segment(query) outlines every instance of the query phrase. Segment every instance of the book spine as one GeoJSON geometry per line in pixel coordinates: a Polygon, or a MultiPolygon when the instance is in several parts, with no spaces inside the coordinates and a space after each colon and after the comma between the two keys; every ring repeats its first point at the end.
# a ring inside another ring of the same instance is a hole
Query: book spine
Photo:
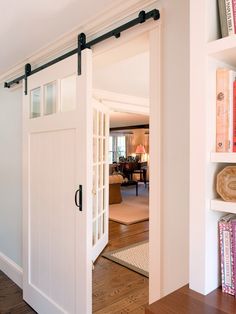
{"type": "Polygon", "coordinates": [[[233,86],[233,152],[236,152],[236,81],[234,81],[233,86]]]}
{"type": "Polygon", "coordinates": [[[232,251],[233,267],[233,278],[234,292],[236,296],[235,282],[236,284],[236,220],[232,220],[231,224],[232,230],[232,251]]]}
{"type": "Polygon", "coordinates": [[[226,11],[225,0],[218,0],[218,7],[220,20],[221,32],[222,37],[224,37],[228,36],[228,28],[227,24],[226,11]]]}
{"type": "Polygon", "coordinates": [[[220,241],[221,263],[221,267],[222,287],[222,291],[229,294],[234,295],[234,285],[233,278],[232,273],[233,275],[232,252],[232,229],[231,222],[226,222],[220,221],[219,224],[220,241]]]}
{"type": "Polygon", "coordinates": [[[234,32],[235,34],[236,32],[236,0],[232,0],[232,4],[233,16],[234,32]]]}
{"type": "Polygon", "coordinates": [[[216,152],[230,152],[229,129],[229,69],[217,69],[216,74],[216,152]]]}
{"type": "Polygon", "coordinates": [[[234,30],[233,14],[232,1],[233,0],[225,0],[226,14],[227,24],[228,30],[228,34],[231,35],[235,33],[234,30]]]}
{"type": "Polygon", "coordinates": [[[233,132],[233,121],[234,103],[234,85],[235,77],[236,73],[233,71],[229,71],[229,84],[228,88],[229,102],[229,106],[228,121],[228,125],[229,143],[229,152],[233,152],[233,132]]]}

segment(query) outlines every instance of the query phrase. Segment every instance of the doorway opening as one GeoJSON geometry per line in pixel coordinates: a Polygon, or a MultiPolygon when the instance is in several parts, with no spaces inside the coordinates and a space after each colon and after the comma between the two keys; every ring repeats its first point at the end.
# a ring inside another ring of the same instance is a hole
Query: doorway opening
{"type": "Polygon", "coordinates": [[[147,32],[122,45],[116,47],[106,52],[94,57],[93,72],[93,97],[105,106],[108,111],[109,119],[109,140],[107,148],[107,162],[109,166],[106,176],[109,187],[109,195],[108,199],[109,207],[108,213],[109,217],[108,228],[109,228],[107,244],[94,263],[93,278],[93,312],[105,311],[110,313],[114,310],[134,309],[138,311],[144,310],[144,306],[148,304],[149,295],[148,291],[149,283],[148,277],[149,261],[148,244],[149,234],[149,191],[150,184],[149,175],[150,171],[149,158],[150,151],[149,146],[149,62],[149,38],[147,32]]]}

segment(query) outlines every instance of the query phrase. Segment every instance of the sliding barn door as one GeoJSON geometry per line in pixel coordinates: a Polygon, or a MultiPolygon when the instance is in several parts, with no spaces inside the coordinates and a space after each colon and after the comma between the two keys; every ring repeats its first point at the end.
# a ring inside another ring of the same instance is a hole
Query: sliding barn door
{"type": "MultiPolygon", "coordinates": [[[[93,200],[92,168],[95,163],[98,171],[107,171],[103,164],[104,158],[99,155],[102,160],[93,163],[92,158],[93,140],[92,136],[93,114],[91,93],[92,89],[92,52],[87,49],[82,52],[82,75],[77,76],[77,56],[73,56],[33,75],[28,78],[28,95],[24,96],[23,129],[23,178],[24,235],[23,242],[23,297],[37,312],[42,314],[65,313],[87,314],[92,313],[91,303],[92,295],[92,227],[95,217],[92,212],[93,200]]],[[[106,210],[98,208],[96,215],[96,224],[101,236],[96,235],[96,241],[102,237],[103,231],[103,216],[106,210]]],[[[104,136],[99,133],[96,138],[98,143],[105,145],[104,136]]],[[[104,184],[98,187],[99,197],[103,197],[104,184]]]]}
{"type": "Polygon", "coordinates": [[[92,257],[94,262],[96,259],[108,243],[109,200],[109,165],[108,156],[109,134],[109,113],[107,108],[99,102],[93,99],[93,165],[93,233],[93,248],[92,257]]]}

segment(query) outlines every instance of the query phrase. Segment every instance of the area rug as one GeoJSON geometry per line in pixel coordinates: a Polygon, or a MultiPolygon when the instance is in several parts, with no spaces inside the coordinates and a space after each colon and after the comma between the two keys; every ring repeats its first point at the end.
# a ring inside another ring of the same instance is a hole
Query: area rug
{"type": "Polygon", "coordinates": [[[122,190],[122,202],[119,204],[113,204],[109,206],[109,219],[116,222],[123,224],[128,225],[147,220],[149,219],[149,201],[148,190],[141,186],[139,189],[139,196],[135,196],[135,189],[126,188],[122,190]]]}
{"type": "Polygon", "coordinates": [[[149,248],[148,241],[143,241],[145,242],[140,242],[123,248],[107,252],[102,254],[102,256],[108,259],[128,268],[147,277],[149,276],[149,248]]]}

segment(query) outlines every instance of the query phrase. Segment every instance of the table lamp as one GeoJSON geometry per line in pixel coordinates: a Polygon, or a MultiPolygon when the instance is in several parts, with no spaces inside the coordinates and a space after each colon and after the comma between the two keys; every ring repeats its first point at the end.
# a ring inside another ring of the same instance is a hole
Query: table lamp
{"type": "Polygon", "coordinates": [[[140,159],[139,159],[141,162],[142,157],[143,156],[141,155],[146,153],[145,148],[142,144],[138,144],[140,145],[137,145],[136,149],[135,154],[140,155],[140,159]]]}

